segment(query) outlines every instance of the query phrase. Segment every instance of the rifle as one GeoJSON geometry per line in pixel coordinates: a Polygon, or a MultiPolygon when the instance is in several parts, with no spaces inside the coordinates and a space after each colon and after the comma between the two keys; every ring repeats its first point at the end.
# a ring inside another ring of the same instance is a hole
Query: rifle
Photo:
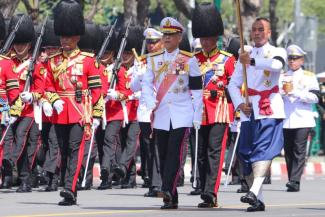
{"type": "Polygon", "coordinates": [[[42,42],[42,38],[44,34],[46,26],[47,20],[48,20],[48,16],[47,16],[42,25],[41,30],[36,42],[32,55],[28,68],[27,72],[27,76],[24,88],[24,92],[30,90],[30,86],[32,81],[32,73],[34,72],[34,68],[36,61],[38,57],[40,47],[42,42]]]}
{"type": "Polygon", "coordinates": [[[104,41],[99,52],[98,53],[96,57],[96,67],[99,68],[100,61],[105,52],[108,45],[114,32],[116,26],[117,20],[118,19],[116,19],[107,36],[106,36],[104,41]]]}
{"type": "Polygon", "coordinates": [[[113,73],[112,78],[110,84],[110,89],[115,89],[116,81],[117,83],[117,78],[118,70],[120,69],[122,61],[122,55],[124,51],[127,42],[128,32],[129,34],[129,29],[131,22],[132,17],[131,17],[128,22],[124,36],[121,42],[117,56],[116,60],[115,58],[114,66],[112,71],[113,73]]]}
{"type": "Polygon", "coordinates": [[[17,30],[18,32],[19,27],[21,24],[25,15],[22,15],[16,24],[14,29],[11,32],[6,40],[6,41],[4,45],[0,51],[1,56],[2,55],[6,55],[8,52],[10,48],[15,37],[17,30]]]}
{"type": "MultiPolygon", "coordinates": [[[[146,38],[144,38],[142,44],[141,51],[141,55],[144,55],[146,48],[146,38]]],[[[146,19],[146,23],[145,28],[146,29],[151,26],[150,18],[148,19],[146,19]]]]}

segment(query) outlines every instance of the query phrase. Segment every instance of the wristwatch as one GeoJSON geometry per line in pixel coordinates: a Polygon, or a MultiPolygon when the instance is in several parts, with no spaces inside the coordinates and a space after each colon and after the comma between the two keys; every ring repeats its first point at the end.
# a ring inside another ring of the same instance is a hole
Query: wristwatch
{"type": "Polygon", "coordinates": [[[255,66],[255,59],[253,58],[250,59],[250,64],[251,66],[255,66]]]}

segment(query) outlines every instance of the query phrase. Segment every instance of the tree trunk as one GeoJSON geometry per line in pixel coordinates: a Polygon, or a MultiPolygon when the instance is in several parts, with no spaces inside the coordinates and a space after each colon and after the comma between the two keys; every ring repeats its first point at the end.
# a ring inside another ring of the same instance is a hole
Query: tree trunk
{"type": "Polygon", "coordinates": [[[271,30],[272,34],[271,35],[271,41],[273,45],[276,45],[276,41],[278,37],[277,26],[278,19],[276,15],[276,7],[277,1],[275,0],[270,0],[269,3],[269,12],[270,16],[271,30]]]}
{"type": "Polygon", "coordinates": [[[98,11],[98,6],[100,2],[100,0],[92,0],[91,3],[92,7],[90,11],[86,16],[85,19],[89,21],[92,21],[94,17],[98,11]]]}
{"type": "Polygon", "coordinates": [[[176,7],[179,11],[183,13],[186,18],[191,19],[192,17],[193,8],[190,5],[190,1],[186,0],[174,0],[174,2],[176,6],[176,7]]]}
{"type": "Polygon", "coordinates": [[[2,13],[5,18],[10,18],[14,13],[17,7],[20,0],[0,0],[0,5],[1,11],[2,13]]]}
{"type": "Polygon", "coordinates": [[[243,28],[244,40],[245,38],[248,43],[250,42],[250,32],[252,25],[259,13],[261,6],[261,4],[263,0],[241,0],[241,12],[242,18],[243,28]]]}
{"type": "Polygon", "coordinates": [[[138,4],[137,2],[137,19],[139,24],[143,26],[145,23],[145,21],[147,17],[149,12],[150,0],[137,0],[138,4]]]}
{"type": "Polygon", "coordinates": [[[124,5],[124,23],[127,23],[130,18],[131,16],[132,18],[132,22],[133,24],[137,24],[137,0],[124,0],[123,7],[124,5]]]}

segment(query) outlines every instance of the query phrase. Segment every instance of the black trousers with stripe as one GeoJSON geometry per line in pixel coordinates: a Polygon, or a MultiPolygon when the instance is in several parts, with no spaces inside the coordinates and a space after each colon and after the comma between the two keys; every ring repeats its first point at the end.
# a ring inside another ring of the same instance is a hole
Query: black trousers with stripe
{"type": "Polygon", "coordinates": [[[21,181],[27,184],[30,184],[30,179],[32,170],[34,165],[39,143],[40,133],[38,129],[38,125],[35,122],[33,118],[27,117],[22,117],[17,120],[14,124],[13,128],[14,138],[13,144],[12,161],[16,163],[18,172],[18,176],[21,181]]]}
{"type": "Polygon", "coordinates": [[[180,165],[182,160],[182,149],[184,145],[184,139],[185,133],[188,128],[181,128],[173,129],[171,126],[169,131],[157,129],[154,129],[155,135],[155,141],[157,144],[159,151],[160,164],[160,168],[162,179],[162,191],[168,192],[172,195],[172,199],[174,203],[178,203],[178,199],[177,184],[179,176],[180,165]]]}
{"type": "Polygon", "coordinates": [[[83,128],[77,123],[75,124],[55,124],[55,130],[58,140],[60,146],[62,161],[66,161],[66,168],[64,184],[64,188],[73,192],[77,195],[77,190],[76,186],[80,170],[82,164],[84,148],[83,136],[84,132],[83,128]]]}

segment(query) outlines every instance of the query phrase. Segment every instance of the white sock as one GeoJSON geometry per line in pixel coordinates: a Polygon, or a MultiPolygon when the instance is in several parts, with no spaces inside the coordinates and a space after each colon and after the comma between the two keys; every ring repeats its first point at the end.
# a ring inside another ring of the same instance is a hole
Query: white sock
{"type": "Polygon", "coordinates": [[[252,191],[256,196],[258,195],[261,188],[264,180],[265,179],[264,175],[263,177],[258,177],[254,178],[252,188],[251,186],[250,191],[252,191]]]}
{"type": "Polygon", "coordinates": [[[262,193],[263,185],[262,185],[257,196],[257,199],[263,202],[264,202],[263,194],[262,193]]]}

